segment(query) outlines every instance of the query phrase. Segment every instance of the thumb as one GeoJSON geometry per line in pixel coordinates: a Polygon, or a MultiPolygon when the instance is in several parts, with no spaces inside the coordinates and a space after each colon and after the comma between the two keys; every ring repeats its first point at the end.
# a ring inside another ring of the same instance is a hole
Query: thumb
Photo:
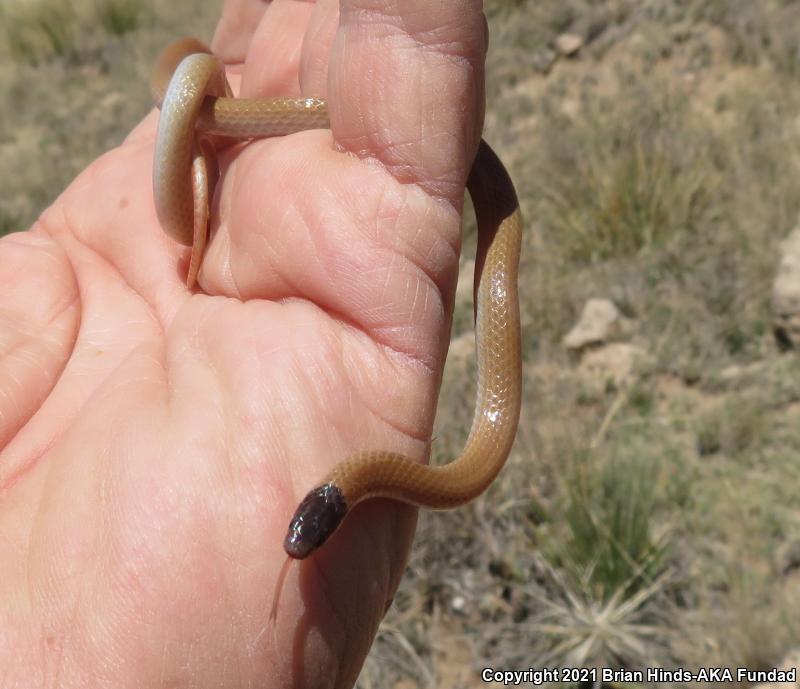
{"type": "Polygon", "coordinates": [[[477,0],[459,0],[433,3],[428,0],[342,0],[339,30],[332,48],[329,78],[329,98],[331,126],[335,140],[341,148],[362,158],[374,158],[403,184],[417,184],[431,196],[448,200],[460,210],[464,183],[477,146],[482,128],[484,95],[483,75],[486,35],[481,2],[477,0]]]}

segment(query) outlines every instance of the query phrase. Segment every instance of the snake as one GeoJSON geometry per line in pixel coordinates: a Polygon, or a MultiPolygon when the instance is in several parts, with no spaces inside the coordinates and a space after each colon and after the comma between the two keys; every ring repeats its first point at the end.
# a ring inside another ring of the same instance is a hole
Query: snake
{"type": "MultiPolygon", "coordinates": [[[[518,428],[521,400],[521,346],[519,300],[517,286],[522,235],[522,218],[514,185],[502,162],[487,143],[481,139],[466,184],[476,213],[478,241],[474,280],[477,392],[471,427],[462,452],[449,463],[432,466],[388,450],[363,450],[341,460],[300,502],[290,520],[283,545],[289,559],[304,559],[325,544],[356,505],[371,498],[386,498],[428,509],[449,509],[466,504],[487,490],[506,462],[518,428]]],[[[191,288],[195,283],[207,241],[210,201],[219,174],[214,154],[217,142],[287,135],[307,129],[329,128],[327,105],[322,99],[308,97],[247,99],[233,97],[222,63],[199,39],[183,38],[168,45],[156,61],[150,87],[160,112],[154,149],[153,192],[156,214],[164,232],[182,245],[192,246],[186,284],[191,288]]]]}

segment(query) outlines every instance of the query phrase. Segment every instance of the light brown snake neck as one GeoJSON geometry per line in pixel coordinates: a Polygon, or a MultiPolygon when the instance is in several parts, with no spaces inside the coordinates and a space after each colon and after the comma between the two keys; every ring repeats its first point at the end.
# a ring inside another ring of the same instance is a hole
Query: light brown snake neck
{"type": "MultiPolygon", "coordinates": [[[[385,497],[425,508],[448,509],[468,502],[487,490],[507,459],[517,430],[521,395],[520,327],[517,282],[522,226],[516,192],[505,168],[486,142],[481,141],[467,183],[478,221],[478,247],[475,273],[476,289],[477,397],[471,429],[464,449],[456,459],[443,466],[427,466],[402,455],[382,450],[360,452],[341,461],[300,503],[290,523],[283,545],[291,558],[303,558],[322,546],[356,504],[372,497],[385,497]]],[[[153,82],[154,95],[161,108],[154,162],[154,201],[163,230],[180,243],[193,246],[187,283],[193,285],[203,256],[208,229],[209,200],[217,177],[213,143],[207,135],[221,135],[241,139],[282,135],[306,129],[329,127],[325,102],[314,98],[237,99],[230,96],[222,64],[196,39],[180,39],[167,48],[157,62],[153,82]]]]}

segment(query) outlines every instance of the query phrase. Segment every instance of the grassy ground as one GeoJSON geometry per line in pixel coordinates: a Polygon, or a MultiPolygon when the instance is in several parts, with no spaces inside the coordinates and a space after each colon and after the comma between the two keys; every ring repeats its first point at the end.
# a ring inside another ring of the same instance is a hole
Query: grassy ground
{"type": "MultiPolygon", "coordinates": [[[[491,32],[486,135],[507,163],[516,182],[528,222],[522,276],[526,398],[519,439],[505,472],[485,497],[458,512],[424,516],[408,571],[361,676],[361,687],[479,687],[479,669],[554,666],[770,667],[800,643],[800,496],[800,359],[778,351],[771,335],[769,297],[781,240],[796,225],[800,208],[797,180],[800,163],[800,3],[783,0],[515,0],[486,2],[491,32]],[[584,379],[560,344],[588,297],[610,297],[633,322],[633,340],[651,355],[627,387],[584,379]],[[553,40],[565,30],[580,35],[586,43],[574,59],[556,56],[553,40]]],[[[6,193],[0,207],[0,231],[25,227],[88,160],[118,142],[149,106],[144,79],[152,57],[171,36],[189,33],[210,36],[215,3],[184,4],[169,11],[129,0],[74,3],[53,21],[32,1],[1,10],[8,34],[0,37],[0,88],[22,105],[0,117],[0,158],[6,193]]],[[[434,459],[448,458],[461,447],[470,420],[474,370],[469,356],[457,356],[448,363],[434,445],[434,459]]],[[[469,340],[471,304],[458,303],[453,337],[462,345],[469,340]]]]}

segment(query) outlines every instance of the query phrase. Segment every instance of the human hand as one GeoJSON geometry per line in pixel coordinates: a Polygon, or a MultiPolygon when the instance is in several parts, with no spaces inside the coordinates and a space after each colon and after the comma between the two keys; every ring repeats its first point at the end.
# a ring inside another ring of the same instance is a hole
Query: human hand
{"type": "Polygon", "coordinates": [[[118,148],[93,163],[42,216],[31,232],[0,239],[0,308],[4,357],[0,369],[0,664],[4,687],[53,682],[65,686],[351,686],[402,572],[413,532],[414,510],[376,500],[359,507],[327,547],[289,571],[273,623],[269,621],[287,521],[300,497],[339,460],[358,450],[383,447],[425,459],[447,339],[458,252],[462,187],[481,132],[485,30],[479,3],[454,0],[441,6],[422,0],[343,0],[339,2],[228,2],[212,48],[229,64],[241,63],[241,96],[306,94],[328,98],[332,129],[249,143],[225,153],[212,226],[215,232],[200,274],[201,292],[192,295],[184,287],[187,251],[165,237],[155,218],[151,188],[155,112],[118,148]]]}

